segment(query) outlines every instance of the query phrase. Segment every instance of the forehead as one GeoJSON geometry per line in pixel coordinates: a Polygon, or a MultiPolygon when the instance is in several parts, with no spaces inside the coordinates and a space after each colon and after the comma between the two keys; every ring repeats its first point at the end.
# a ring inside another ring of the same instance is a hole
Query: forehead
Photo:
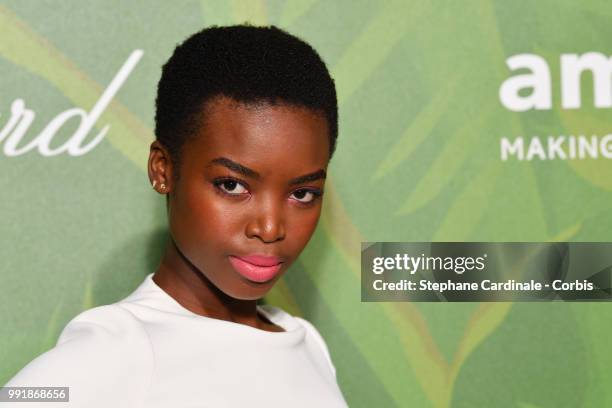
{"type": "Polygon", "coordinates": [[[229,158],[263,173],[274,170],[284,169],[289,173],[304,171],[307,172],[327,167],[329,156],[329,141],[327,121],[323,115],[307,108],[283,104],[273,105],[266,103],[246,105],[225,97],[219,97],[208,102],[202,112],[201,125],[193,141],[183,154],[183,159],[192,163],[207,163],[214,158],[222,156],[229,158]]]}

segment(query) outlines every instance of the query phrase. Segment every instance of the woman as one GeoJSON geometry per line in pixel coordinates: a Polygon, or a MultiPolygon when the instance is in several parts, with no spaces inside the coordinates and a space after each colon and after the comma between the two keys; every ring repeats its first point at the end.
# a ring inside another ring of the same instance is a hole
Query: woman
{"type": "Polygon", "coordinates": [[[19,372],[6,386],[69,386],[70,407],[346,407],[346,403],[337,384],[335,370],[324,340],[311,324],[276,307],[257,305],[299,255],[313,234],[320,215],[327,166],[335,148],[338,129],[335,85],[322,60],[308,44],[275,27],[230,26],[206,28],[179,45],[163,68],[156,103],[156,139],[151,145],[147,173],[155,191],[166,196],[170,239],[159,267],[129,296],[113,304],[96,307],[78,315],[64,329],[55,348],[38,357],[19,372]]]}

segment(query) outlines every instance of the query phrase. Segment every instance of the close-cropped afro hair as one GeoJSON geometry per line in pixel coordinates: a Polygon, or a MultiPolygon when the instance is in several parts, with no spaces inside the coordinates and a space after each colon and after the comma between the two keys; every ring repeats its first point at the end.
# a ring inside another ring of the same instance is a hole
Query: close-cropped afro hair
{"type": "Polygon", "coordinates": [[[245,104],[258,103],[285,104],[309,108],[325,116],[328,124],[330,143],[329,157],[331,158],[335,149],[338,132],[338,112],[335,85],[324,63],[316,51],[304,41],[274,26],[233,25],[220,27],[216,26],[209,27],[192,35],[176,47],[171,57],[163,66],[156,99],[155,136],[169,152],[175,165],[180,162],[181,150],[183,146],[195,132],[199,123],[198,119],[206,102],[218,96],[224,96],[245,104]]]}

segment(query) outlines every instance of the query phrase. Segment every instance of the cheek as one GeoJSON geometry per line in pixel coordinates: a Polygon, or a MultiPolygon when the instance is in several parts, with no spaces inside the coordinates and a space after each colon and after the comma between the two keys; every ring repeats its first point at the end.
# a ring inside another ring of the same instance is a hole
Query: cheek
{"type": "Polygon", "coordinates": [[[202,188],[198,192],[192,194],[187,202],[188,210],[191,215],[191,227],[198,230],[198,235],[201,239],[208,240],[212,243],[235,235],[240,232],[240,222],[241,218],[236,208],[228,203],[228,199],[219,195],[210,189],[202,188]]]}
{"type": "Polygon", "coordinates": [[[317,226],[320,216],[321,208],[320,205],[317,209],[307,210],[296,210],[293,218],[292,216],[292,221],[288,226],[288,234],[293,235],[293,240],[300,251],[304,248],[312,236],[317,226]]]}
{"type": "Polygon", "coordinates": [[[184,250],[194,255],[198,254],[205,255],[216,251],[223,246],[228,237],[235,235],[238,231],[237,218],[228,206],[226,201],[213,191],[205,186],[198,186],[189,188],[184,188],[177,192],[171,214],[171,227],[177,241],[181,243],[184,250]]]}

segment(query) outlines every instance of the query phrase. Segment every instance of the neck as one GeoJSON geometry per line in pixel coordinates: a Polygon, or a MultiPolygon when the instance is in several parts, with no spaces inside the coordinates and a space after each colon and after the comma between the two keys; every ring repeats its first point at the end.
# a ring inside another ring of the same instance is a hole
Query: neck
{"type": "Polygon", "coordinates": [[[266,322],[257,314],[257,300],[245,300],[233,298],[222,292],[180,253],[172,239],[170,239],[166,247],[164,255],[153,277],[154,282],[186,309],[199,315],[243,324],[269,331],[271,323],[266,322]]]}

